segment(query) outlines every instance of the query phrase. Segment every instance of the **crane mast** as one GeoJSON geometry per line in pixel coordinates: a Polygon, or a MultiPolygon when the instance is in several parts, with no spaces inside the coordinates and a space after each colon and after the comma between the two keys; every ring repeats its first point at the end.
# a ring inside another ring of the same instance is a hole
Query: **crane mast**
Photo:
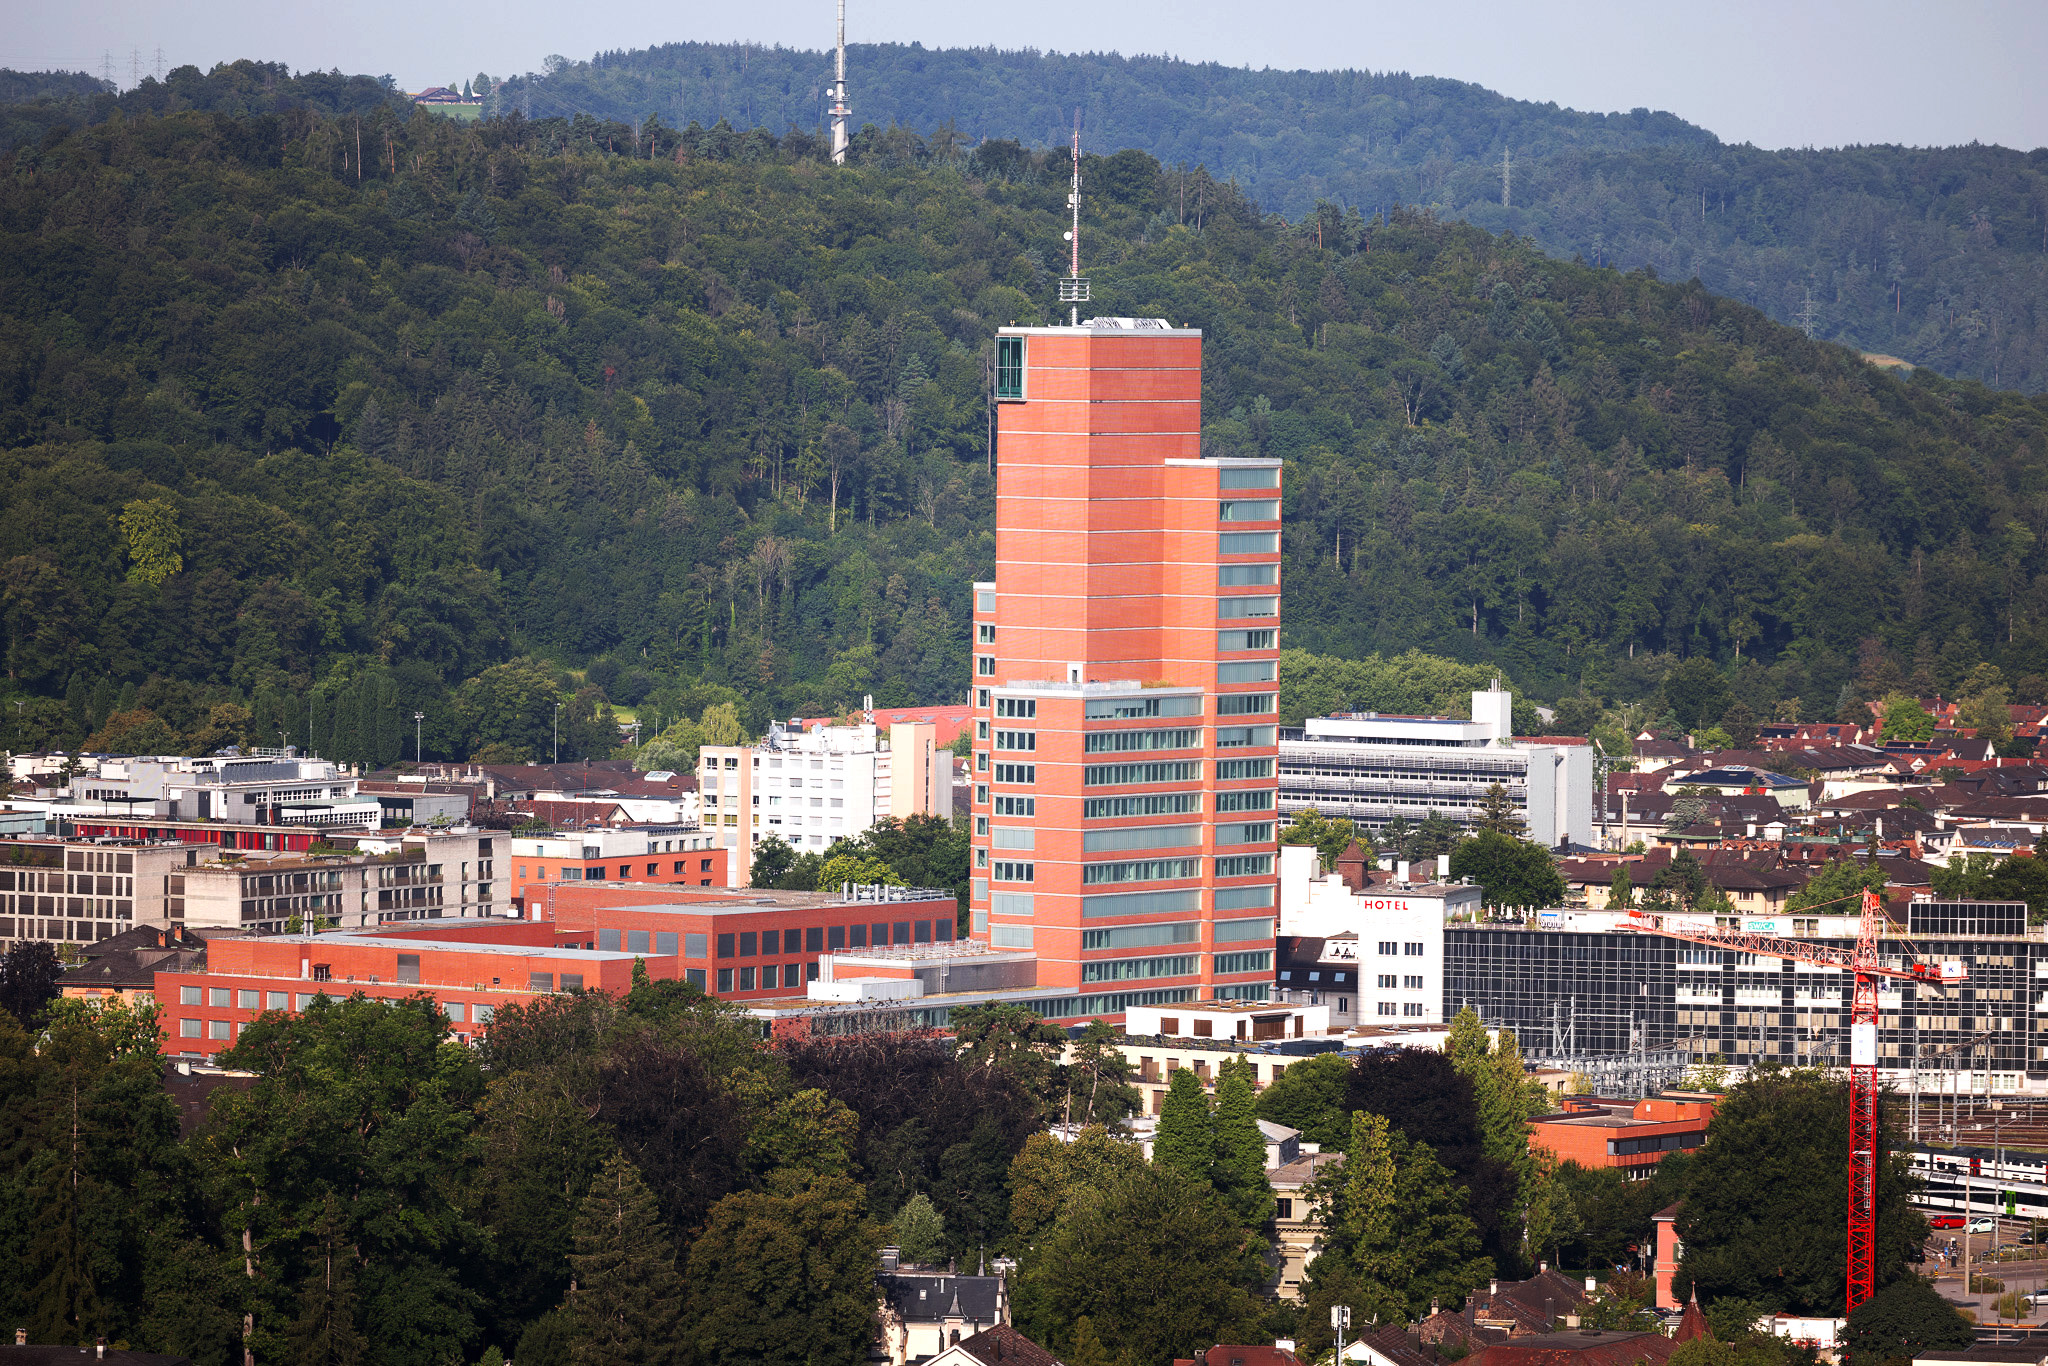
{"type": "Polygon", "coordinates": [[[1960,964],[1887,963],[1879,951],[1885,921],[1878,893],[1863,891],[1858,938],[1853,950],[1768,935],[1684,923],[1676,918],[1633,910],[1616,928],[1646,932],[1697,944],[1844,970],[1854,975],[1850,1017],[1850,1140],[1847,1212],[1847,1283],[1845,1312],[1852,1312],[1874,1294],[1875,1171],[1879,1155],[1877,1066],[1879,1013],[1878,982],[1883,978],[1942,986],[1958,984],[1966,977],[1960,964]]]}

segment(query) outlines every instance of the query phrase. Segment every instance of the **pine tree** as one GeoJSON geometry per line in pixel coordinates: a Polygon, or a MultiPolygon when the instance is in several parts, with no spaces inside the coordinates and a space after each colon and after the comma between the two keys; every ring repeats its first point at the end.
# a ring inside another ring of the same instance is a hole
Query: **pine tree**
{"type": "Polygon", "coordinates": [[[574,1297],[575,1336],[571,1359],[577,1366],[634,1366],[671,1363],[679,1358],[682,1291],[675,1251],[661,1222],[657,1201],[631,1162],[621,1153],[613,1154],[595,1180],[577,1213],[574,1232],[575,1252],[569,1255],[577,1286],[574,1297]]]}
{"type": "Polygon", "coordinates": [[[1240,1056],[1226,1060],[1219,1072],[1213,1128],[1215,1141],[1212,1175],[1221,1196],[1248,1228],[1262,1225],[1273,1212],[1273,1197],[1266,1175],[1266,1145],[1257,1118],[1253,1065],[1240,1056]]]}
{"type": "Polygon", "coordinates": [[[1191,1179],[1206,1182],[1210,1179],[1215,1146],[1209,1102],[1200,1079],[1191,1068],[1183,1067],[1173,1073],[1161,1110],[1154,1141],[1153,1162],[1191,1179]]]}
{"type": "Polygon", "coordinates": [[[1611,883],[1607,909],[1631,909],[1635,903],[1634,886],[1627,865],[1618,865],[1611,883]]]}
{"type": "Polygon", "coordinates": [[[1513,800],[1503,785],[1497,782],[1488,786],[1482,795],[1478,829],[1519,836],[1524,828],[1524,822],[1516,813],[1513,800]]]}
{"type": "Polygon", "coordinates": [[[368,1344],[356,1326],[357,1302],[354,1277],[355,1253],[344,1238],[344,1227],[338,1203],[330,1196],[315,1227],[318,1249],[300,1294],[300,1313],[289,1333],[290,1360],[310,1366],[357,1366],[367,1355],[368,1344]]]}

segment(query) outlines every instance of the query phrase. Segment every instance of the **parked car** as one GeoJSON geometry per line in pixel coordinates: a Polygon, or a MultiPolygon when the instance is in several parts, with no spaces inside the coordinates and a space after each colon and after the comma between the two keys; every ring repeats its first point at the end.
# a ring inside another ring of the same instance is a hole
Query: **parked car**
{"type": "Polygon", "coordinates": [[[1972,1234],[1987,1233],[1996,1233],[1998,1226],[1997,1221],[1992,1218],[1978,1218],[1970,1221],[1967,1226],[1967,1231],[1972,1234]]]}
{"type": "Polygon", "coordinates": [[[1928,1220],[1930,1228],[1936,1230],[1950,1230],[1961,1229],[1965,1223],[1964,1217],[1959,1215],[1929,1215],[1928,1220]]]}

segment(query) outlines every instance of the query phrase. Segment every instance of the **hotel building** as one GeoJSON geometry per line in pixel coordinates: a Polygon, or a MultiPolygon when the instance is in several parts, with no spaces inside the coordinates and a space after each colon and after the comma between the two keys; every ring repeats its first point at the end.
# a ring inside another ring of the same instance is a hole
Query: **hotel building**
{"type": "Polygon", "coordinates": [[[971,936],[997,949],[1033,952],[1039,985],[1076,991],[1073,1014],[1121,1015],[1128,1007],[1208,999],[1265,999],[1274,977],[1280,460],[1201,457],[1201,333],[1153,319],[1096,318],[1071,327],[1001,329],[997,339],[998,461],[995,581],[974,586],[971,936]]]}

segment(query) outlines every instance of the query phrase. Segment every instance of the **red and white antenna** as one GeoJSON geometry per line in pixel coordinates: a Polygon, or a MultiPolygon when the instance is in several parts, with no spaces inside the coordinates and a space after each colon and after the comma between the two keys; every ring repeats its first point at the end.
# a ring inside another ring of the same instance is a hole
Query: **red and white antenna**
{"type": "Polygon", "coordinates": [[[1071,156],[1071,176],[1069,202],[1072,225],[1066,235],[1070,245],[1070,276],[1059,282],[1059,297],[1061,302],[1070,304],[1070,325],[1078,327],[1078,304],[1090,301],[1089,281],[1080,273],[1079,214],[1081,179],[1079,169],[1080,147],[1080,111],[1078,106],[1075,111],[1071,156]]]}

